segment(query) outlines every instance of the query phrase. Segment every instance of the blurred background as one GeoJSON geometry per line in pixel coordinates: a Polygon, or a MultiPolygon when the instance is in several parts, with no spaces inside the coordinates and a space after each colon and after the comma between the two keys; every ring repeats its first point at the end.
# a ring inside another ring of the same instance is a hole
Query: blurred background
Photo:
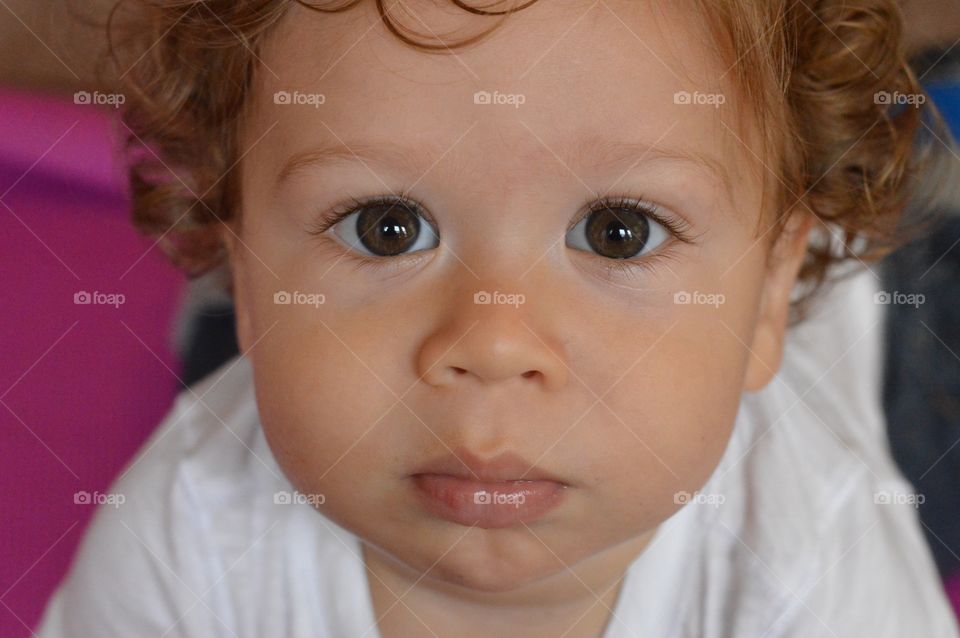
{"type": "MultiPolygon", "coordinates": [[[[29,636],[50,593],[65,572],[92,512],[82,495],[106,490],[170,407],[176,393],[208,373],[236,352],[231,305],[209,276],[189,282],[168,263],[153,241],[136,235],[129,220],[127,187],[119,145],[125,132],[116,103],[98,103],[98,93],[110,95],[110,86],[96,72],[106,46],[101,27],[112,0],[0,0],[0,304],[0,464],[0,638],[29,636]]],[[[960,200],[947,194],[937,205],[937,223],[923,236],[876,266],[886,290],[925,294],[924,305],[887,305],[883,394],[893,455],[924,501],[919,510],[924,531],[953,604],[960,614],[960,200]]],[[[960,0],[904,0],[909,53],[918,77],[960,138],[960,0]]]]}

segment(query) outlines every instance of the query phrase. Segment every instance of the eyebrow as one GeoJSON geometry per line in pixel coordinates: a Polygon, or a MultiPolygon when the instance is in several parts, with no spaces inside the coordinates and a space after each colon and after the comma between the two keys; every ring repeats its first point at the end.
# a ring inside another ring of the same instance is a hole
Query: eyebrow
{"type": "MultiPolygon", "coordinates": [[[[576,174],[577,167],[630,169],[634,165],[656,162],[674,162],[687,165],[718,181],[724,190],[727,201],[735,208],[733,194],[733,183],[726,164],[707,154],[691,150],[652,145],[641,142],[613,141],[590,137],[580,137],[569,146],[570,150],[540,147],[548,158],[558,159],[576,174]]],[[[283,164],[276,178],[276,186],[280,186],[296,174],[341,162],[361,162],[393,167],[406,166],[415,168],[422,174],[439,158],[450,150],[424,142],[417,148],[410,148],[387,140],[377,143],[361,141],[333,143],[293,154],[283,164]]]]}
{"type": "Polygon", "coordinates": [[[413,151],[395,143],[386,141],[374,144],[358,141],[347,143],[335,143],[296,153],[290,156],[284,163],[276,178],[276,182],[279,186],[294,175],[309,169],[315,169],[339,162],[359,161],[388,166],[420,165],[415,158],[422,157],[438,157],[444,152],[428,145],[417,151],[413,151]]]}

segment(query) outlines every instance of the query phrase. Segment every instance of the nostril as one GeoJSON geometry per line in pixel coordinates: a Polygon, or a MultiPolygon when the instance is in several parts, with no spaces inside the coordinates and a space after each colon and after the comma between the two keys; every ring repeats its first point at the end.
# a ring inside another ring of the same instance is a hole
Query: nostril
{"type": "Polygon", "coordinates": [[[453,366],[452,368],[456,374],[460,375],[461,374],[465,374],[467,371],[464,369],[459,367],[453,366]]]}
{"type": "Polygon", "coordinates": [[[530,378],[534,377],[539,374],[539,372],[535,370],[531,370],[526,372],[525,372],[521,375],[525,378],[530,378]]]}

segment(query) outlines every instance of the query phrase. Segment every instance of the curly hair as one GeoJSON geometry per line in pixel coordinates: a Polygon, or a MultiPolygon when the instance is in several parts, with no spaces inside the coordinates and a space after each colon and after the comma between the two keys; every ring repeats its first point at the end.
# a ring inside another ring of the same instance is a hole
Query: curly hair
{"type": "MultiPolygon", "coordinates": [[[[791,209],[804,206],[820,221],[821,241],[812,241],[798,277],[807,292],[794,302],[794,322],[835,265],[848,260],[875,261],[902,244],[920,224],[905,225],[903,213],[932,154],[932,137],[945,138],[946,127],[909,66],[902,44],[902,17],[896,0],[696,0],[720,57],[731,65],[737,89],[760,132],[766,164],[777,177],[771,194],[764,178],[764,207],[776,212],[766,234],[773,239],[781,232],[791,209]],[[905,107],[888,96],[914,96],[913,104],[905,107]]],[[[240,208],[238,123],[247,103],[258,61],[257,51],[272,28],[294,3],[318,12],[349,11],[362,0],[330,5],[304,0],[117,0],[107,26],[111,42],[111,58],[117,65],[128,104],[122,119],[127,130],[134,223],[140,231],[153,237],[178,266],[195,277],[225,262],[218,225],[235,217],[240,208]],[[114,41],[114,17],[122,7],[132,8],[122,40],[114,41]]],[[[537,2],[530,0],[501,11],[473,7],[460,0],[449,0],[461,10],[493,20],[492,26],[460,42],[444,42],[415,32],[394,21],[381,0],[375,0],[382,22],[391,33],[409,45],[437,55],[478,42],[512,14],[537,2]]]]}

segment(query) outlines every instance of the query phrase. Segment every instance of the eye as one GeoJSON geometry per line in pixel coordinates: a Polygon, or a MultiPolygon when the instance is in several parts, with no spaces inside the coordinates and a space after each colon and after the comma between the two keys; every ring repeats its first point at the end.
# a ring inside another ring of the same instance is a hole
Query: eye
{"type": "Polygon", "coordinates": [[[610,259],[631,259],[643,256],[652,251],[670,238],[671,233],[680,235],[682,230],[677,224],[663,219],[658,215],[655,206],[638,200],[622,199],[600,201],[592,206],[588,212],[567,232],[566,246],[595,254],[610,259]]]}
{"type": "Polygon", "coordinates": [[[334,211],[327,222],[315,232],[320,233],[332,228],[335,236],[348,247],[366,255],[386,257],[416,252],[435,248],[439,243],[438,235],[432,223],[427,219],[420,206],[412,201],[391,196],[365,201],[354,201],[345,211],[334,211]]]}

